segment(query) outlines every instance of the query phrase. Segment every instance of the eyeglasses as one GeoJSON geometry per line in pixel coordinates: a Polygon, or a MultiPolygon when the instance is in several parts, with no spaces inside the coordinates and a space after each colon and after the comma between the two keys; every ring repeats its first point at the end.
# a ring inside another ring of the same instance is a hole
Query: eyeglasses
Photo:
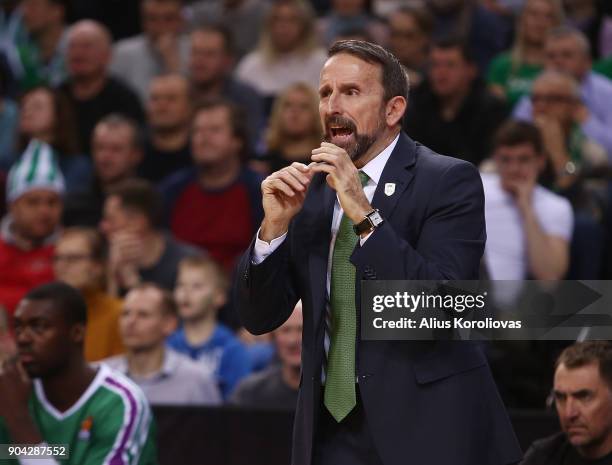
{"type": "Polygon", "coordinates": [[[540,102],[552,104],[555,103],[574,103],[576,100],[576,98],[571,96],[558,94],[532,94],[530,97],[531,101],[534,103],[540,102]]]}
{"type": "Polygon", "coordinates": [[[90,260],[92,257],[88,254],[57,254],[53,256],[53,263],[57,263],[62,261],[71,264],[73,264],[83,260],[90,260]]]}

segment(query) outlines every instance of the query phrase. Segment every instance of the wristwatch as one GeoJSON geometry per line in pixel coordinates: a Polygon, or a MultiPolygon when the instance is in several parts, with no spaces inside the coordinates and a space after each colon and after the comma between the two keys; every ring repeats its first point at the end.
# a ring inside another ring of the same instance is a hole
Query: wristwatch
{"type": "Polygon", "coordinates": [[[361,234],[372,231],[374,229],[380,226],[384,221],[378,209],[374,209],[365,215],[364,219],[360,222],[354,225],[353,224],[353,229],[356,234],[360,236],[361,234]]]}

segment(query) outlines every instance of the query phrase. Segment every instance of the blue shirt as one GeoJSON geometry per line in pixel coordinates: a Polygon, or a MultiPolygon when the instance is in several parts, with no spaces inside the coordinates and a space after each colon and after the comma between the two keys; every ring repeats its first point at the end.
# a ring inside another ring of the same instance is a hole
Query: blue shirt
{"type": "MultiPolygon", "coordinates": [[[[580,83],[580,91],[583,102],[589,110],[589,117],[581,126],[582,131],[587,137],[600,144],[606,151],[608,155],[608,159],[612,162],[612,122],[612,81],[594,72],[590,72],[580,83]]],[[[526,121],[532,121],[533,117],[532,110],[532,106],[529,96],[524,96],[517,104],[513,111],[513,118],[526,121]]]]}
{"type": "Polygon", "coordinates": [[[239,380],[251,373],[251,361],[246,349],[228,327],[218,323],[209,340],[197,346],[193,346],[188,342],[183,328],[178,329],[168,338],[167,343],[173,349],[192,358],[203,368],[205,373],[215,376],[217,380],[224,399],[228,397],[239,380]]]}

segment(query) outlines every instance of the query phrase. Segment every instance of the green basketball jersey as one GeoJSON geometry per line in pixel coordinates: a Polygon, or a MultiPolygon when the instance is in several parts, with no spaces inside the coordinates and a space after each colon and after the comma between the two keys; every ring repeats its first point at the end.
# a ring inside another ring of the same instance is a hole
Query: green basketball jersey
{"type": "MultiPolygon", "coordinates": [[[[64,412],[59,412],[47,401],[41,380],[34,380],[32,393],[29,404],[30,413],[36,424],[45,442],[49,445],[67,445],[69,450],[69,459],[57,459],[57,463],[68,465],[152,465],[157,463],[153,419],[147,400],[141,390],[126,377],[102,364],[94,379],[78,401],[70,408],[64,412]]],[[[0,417],[0,443],[12,443],[4,423],[0,417]]],[[[0,459],[1,465],[18,463],[0,459]]]]}

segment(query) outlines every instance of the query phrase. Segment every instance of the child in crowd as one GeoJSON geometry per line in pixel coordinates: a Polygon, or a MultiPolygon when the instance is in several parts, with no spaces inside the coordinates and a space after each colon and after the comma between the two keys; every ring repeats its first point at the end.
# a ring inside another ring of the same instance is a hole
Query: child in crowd
{"type": "Polygon", "coordinates": [[[187,355],[198,362],[206,371],[217,378],[224,400],[229,395],[239,380],[251,372],[251,363],[246,349],[229,328],[217,321],[217,313],[227,300],[228,283],[225,276],[216,263],[209,258],[190,257],[180,261],[177,284],[174,293],[182,326],[168,338],[168,345],[177,351],[187,355]]]}

